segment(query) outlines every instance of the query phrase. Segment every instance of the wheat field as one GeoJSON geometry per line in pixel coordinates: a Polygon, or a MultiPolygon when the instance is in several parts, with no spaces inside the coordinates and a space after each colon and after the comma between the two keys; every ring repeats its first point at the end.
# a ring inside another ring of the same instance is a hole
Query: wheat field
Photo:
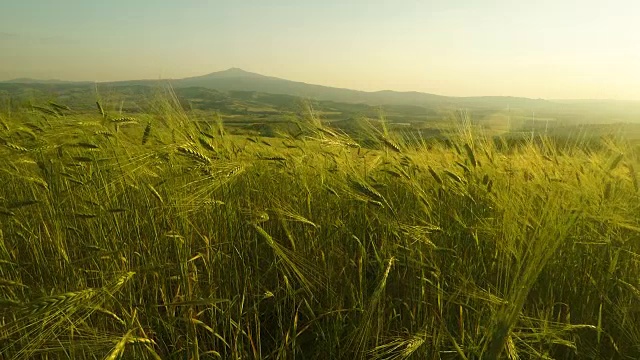
{"type": "Polygon", "coordinates": [[[0,358],[7,359],[640,359],[640,206],[637,175],[639,153],[635,145],[617,137],[559,139],[543,136],[516,141],[488,136],[464,114],[458,114],[446,139],[413,138],[387,129],[384,121],[365,121],[357,138],[325,125],[310,106],[293,122],[297,131],[266,139],[228,134],[220,117],[212,115],[209,122],[194,121],[170,94],[154,101],[145,114],[120,114],[111,105],[98,102],[95,114],[79,114],[58,103],[0,114],[0,358]]]}

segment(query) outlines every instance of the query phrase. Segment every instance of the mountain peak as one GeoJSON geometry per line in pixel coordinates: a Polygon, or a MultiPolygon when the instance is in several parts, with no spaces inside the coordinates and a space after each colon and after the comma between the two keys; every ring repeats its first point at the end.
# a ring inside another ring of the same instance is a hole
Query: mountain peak
{"type": "Polygon", "coordinates": [[[236,67],[232,67],[226,70],[220,72],[227,73],[250,73],[240,68],[236,67]]]}
{"type": "Polygon", "coordinates": [[[200,78],[204,77],[209,78],[219,78],[252,77],[266,77],[256,73],[246,71],[240,68],[233,67],[226,70],[210,73],[206,75],[195,78],[200,78]]]}

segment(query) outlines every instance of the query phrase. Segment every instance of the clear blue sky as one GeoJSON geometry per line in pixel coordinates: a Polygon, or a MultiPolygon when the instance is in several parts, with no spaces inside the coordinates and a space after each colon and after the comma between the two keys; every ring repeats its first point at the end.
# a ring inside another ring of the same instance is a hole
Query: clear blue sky
{"type": "Polygon", "coordinates": [[[474,0],[444,1],[392,0],[256,1],[252,0],[218,1],[189,0],[175,1],[5,0],[0,6],[0,79],[27,77],[98,81],[149,78],[174,78],[199,75],[233,67],[298,81],[365,90],[412,90],[448,95],[505,95],[550,98],[595,98],[640,99],[640,2],[628,0],[593,1],[541,0],[536,1],[474,0]]]}

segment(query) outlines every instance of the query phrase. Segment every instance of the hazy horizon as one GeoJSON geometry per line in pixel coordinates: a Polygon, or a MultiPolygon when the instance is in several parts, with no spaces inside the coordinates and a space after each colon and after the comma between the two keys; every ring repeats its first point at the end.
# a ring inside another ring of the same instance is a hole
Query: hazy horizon
{"type": "Polygon", "coordinates": [[[579,7],[570,1],[541,1],[537,2],[489,1],[479,4],[471,0],[443,3],[432,1],[322,1],[247,1],[241,4],[230,1],[189,1],[167,4],[145,1],[97,3],[76,0],[45,3],[41,1],[25,0],[0,6],[0,48],[7,49],[0,58],[0,81],[18,78],[57,79],[75,81],[112,81],[137,79],[178,78],[202,75],[235,67],[265,75],[313,84],[367,91],[391,90],[414,91],[453,96],[512,96],[553,99],[601,99],[640,100],[640,45],[634,42],[634,35],[640,32],[639,17],[640,6],[631,1],[608,1],[606,8],[593,1],[582,1],[579,7]]]}

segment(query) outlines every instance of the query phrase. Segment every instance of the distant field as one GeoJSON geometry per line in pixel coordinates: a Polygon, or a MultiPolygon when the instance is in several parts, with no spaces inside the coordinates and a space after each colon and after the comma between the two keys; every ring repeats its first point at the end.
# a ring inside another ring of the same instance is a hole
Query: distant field
{"type": "Polygon", "coordinates": [[[589,125],[545,128],[546,121],[511,131],[504,113],[491,115],[485,123],[463,111],[436,119],[434,113],[406,115],[412,121],[361,115],[325,122],[322,118],[345,113],[341,110],[317,111],[307,103],[284,105],[276,116],[279,126],[267,127],[253,116],[190,108],[188,101],[168,95],[147,98],[142,107],[113,93],[113,100],[91,101],[69,108],[61,101],[0,105],[0,353],[4,359],[445,359],[640,359],[640,241],[639,154],[637,144],[621,135],[640,134],[638,126],[589,125]],[[232,122],[254,123],[245,128],[232,122]]]}
{"type": "MultiPolygon", "coordinates": [[[[350,128],[358,118],[379,118],[382,113],[388,123],[413,124],[404,131],[427,128],[438,129],[442,120],[447,120],[460,109],[469,112],[475,124],[482,126],[489,134],[498,135],[508,132],[530,132],[532,128],[537,132],[553,135],[556,128],[561,128],[562,133],[573,132],[579,126],[599,126],[619,128],[621,123],[634,128],[624,136],[640,137],[640,132],[634,124],[640,124],[640,103],[608,100],[547,100],[505,97],[486,97],[462,98],[391,92],[367,93],[347,91],[351,95],[366,96],[361,99],[348,96],[339,101],[313,100],[313,109],[315,114],[347,131],[360,130],[350,128]]],[[[52,101],[64,104],[73,109],[75,114],[93,114],[95,98],[99,96],[112,113],[142,114],[153,111],[154,99],[165,94],[168,83],[157,81],[146,82],[94,83],[0,83],[0,107],[19,109],[52,101]]],[[[178,81],[174,90],[181,107],[193,117],[219,115],[225,120],[257,123],[280,122],[285,118],[300,115],[301,104],[309,100],[304,97],[255,91],[219,90],[207,87],[208,83],[186,85],[178,81]]],[[[265,126],[262,130],[269,137],[282,128],[269,129],[265,126]]]]}

